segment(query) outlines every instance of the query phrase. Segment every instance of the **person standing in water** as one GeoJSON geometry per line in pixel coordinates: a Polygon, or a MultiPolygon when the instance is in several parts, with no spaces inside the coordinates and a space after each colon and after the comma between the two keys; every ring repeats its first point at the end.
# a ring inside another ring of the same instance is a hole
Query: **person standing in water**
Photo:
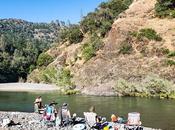
{"type": "Polygon", "coordinates": [[[42,109],[42,98],[43,97],[39,96],[35,99],[34,104],[34,112],[39,113],[39,109],[42,109]]]}

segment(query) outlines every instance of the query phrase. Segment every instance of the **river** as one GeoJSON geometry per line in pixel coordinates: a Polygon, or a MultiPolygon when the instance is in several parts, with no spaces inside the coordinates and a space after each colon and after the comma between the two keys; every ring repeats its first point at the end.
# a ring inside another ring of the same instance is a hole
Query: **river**
{"type": "Polygon", "coordinates": [[[83,96],[66,96],[60,95],[57,93],[39,93],[17,92],[0,92],[0,110],[3,111],[13,111],[32,112],[33,110],[33,103],[35,99],[38,95],[41,95],[44,103],[47,104],[51,101],[54,100],[59,104],[56,106],[60,106],[63,102],[67,102],[69,105],[72,114],[75,113],[80,116],[83,116],[83,112],[88,110],[90,106],[94,105],[98,114],[106,117],[110,120],[110,115],[113,113],[124,117],[127,118],[127,113],[132,112],[140,112],[142,124],[145,126],[156,128],[160,128],[164,130],[174,130],[175,128],[175,101],[173,100],[163,100],[150,98],[146,98],[120,97],[105,97],[83,96]]]}

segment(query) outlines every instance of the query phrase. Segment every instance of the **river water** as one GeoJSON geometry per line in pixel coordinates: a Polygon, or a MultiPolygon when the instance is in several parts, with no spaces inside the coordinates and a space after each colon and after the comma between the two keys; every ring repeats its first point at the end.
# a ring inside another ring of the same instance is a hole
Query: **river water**
{"type": "Polygon", "coordinates": [[[60,95],[57,93],[37,93],[17,92],[0,92],[0,111],[13,111],[32,112],[33,110],[33,103],[35,99],[38,95],[41,95],[44,103],[47,104],[53,100],[54,100],[59,104],[56,106],[60,106],[62,103],[67,102],[71,111],[72,114],[76,112],[78,116],[83,116],[83,112],[88,111],[89,107],[93,105],[94,105],[98,114],[106,117],[110,120],[110,115],[113,113],[124,117],[127,118],[127,113],[132,112],[140,112],[141,116],[141,120],[143,125],[149,127],[160,128],[164,130],[175,130],[175,101],[173,100],[166,100],[143,98],[121,97],[123,98],[117,97],[105,97],[83,96],[66,96],[60,95]]]}

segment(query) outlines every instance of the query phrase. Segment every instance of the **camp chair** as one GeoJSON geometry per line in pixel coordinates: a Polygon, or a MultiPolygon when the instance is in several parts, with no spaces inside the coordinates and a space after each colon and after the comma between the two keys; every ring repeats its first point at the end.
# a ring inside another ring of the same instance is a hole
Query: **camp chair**
{"type": "Polygon", "coordinates": [[[95,126],[96,122],[96,113],[90,112],[84,112],[85,120],[88,128],[91,129],[95,129],[93,127],[95,126]]]}
{"type": "Polygon", "coordinates": [[[136,112],[131,112],[133,113],[128,113],[128,120],[125,126],[124,125],[125,130],[143,130],[142,126],[141,125],[140,117],[140,113],[136,112]]]}

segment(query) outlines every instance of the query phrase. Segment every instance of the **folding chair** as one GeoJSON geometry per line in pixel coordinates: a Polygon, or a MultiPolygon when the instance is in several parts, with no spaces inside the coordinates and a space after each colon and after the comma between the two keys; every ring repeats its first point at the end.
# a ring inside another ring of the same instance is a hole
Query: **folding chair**
{"type": "Polygon", "coordinates": [[[143,130],[143,126],[142,128],[140,118],[140,113],[136,112],[131,112],[133,113],[128,113],[128,120],[125,126],[124,125],[125,130],[143,130]]]}

